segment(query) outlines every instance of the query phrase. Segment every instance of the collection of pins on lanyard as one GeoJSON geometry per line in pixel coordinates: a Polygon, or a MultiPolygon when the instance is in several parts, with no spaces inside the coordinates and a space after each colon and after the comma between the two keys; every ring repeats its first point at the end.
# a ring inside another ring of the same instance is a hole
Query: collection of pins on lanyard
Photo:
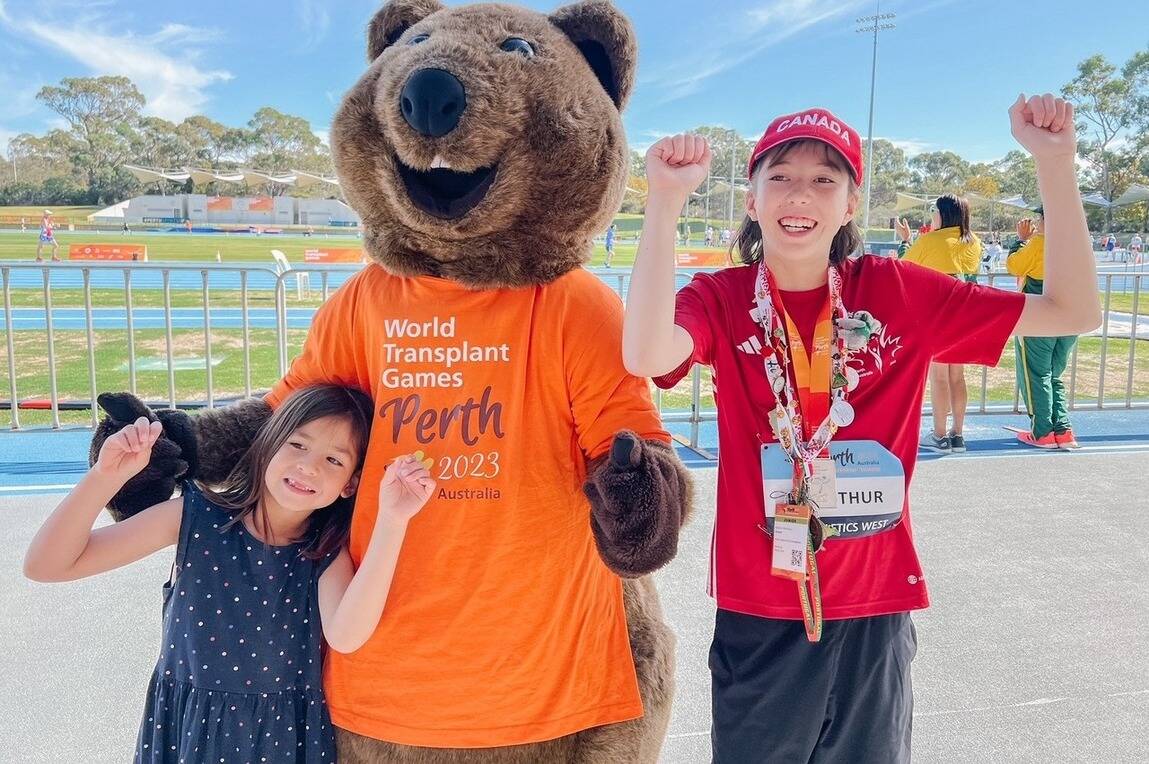
{"type": "Polygon", "coordinates": [[[774,306],[766,268],[760,262],[756,287],[757,319],[767,336],[768,347],[764,349],[764,365],[775,399],[775,407],[770,416],[771,426],[778,441],[796,464],[795,484],[788,505],[809,507],[809,532],[814,552],[820,549],[828,533],[832,534],[812,510],[817,501],[810,493],[811,479],[817,473],[830,473],[829,481],[819,481],[825,488],[818,494],[834,496],[833,462],[820,456],[839,428],[848,427],[855,419],[854,407],[846,400],[847,393],[855,389],[859,382],[858,372],[847,365],[849,352],[839,331],[838,320],[849,317],[841,300],[841,277],[836,268],[830,266],[828,275],[831,306],[831,402],[828,414],[806,444],[798,437],[800,423],[797,396],[793,388],[788,368],[791,363],[781,316],[774,306]]]}

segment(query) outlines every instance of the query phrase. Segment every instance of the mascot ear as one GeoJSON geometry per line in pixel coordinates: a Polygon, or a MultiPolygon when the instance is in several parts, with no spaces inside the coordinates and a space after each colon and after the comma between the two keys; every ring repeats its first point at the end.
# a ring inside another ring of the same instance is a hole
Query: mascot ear
{"type": "Polygon", "coordinates": [[[379,9],[368,25],[368,63],[373,62],[386,48],[390,46],[411,26],[439,10],[446,7],[437,0],[392,0],[379,9]]]}
{"type": "Polygon", "coordinates": [[[637,61],[637,44],[634,31],[628,19],[607,0],[585,0],[560,8],[549,17],[550,22],[559,28],[577,47],[616,106],[621,110],[625,104],[633,87],[637,61]]]}

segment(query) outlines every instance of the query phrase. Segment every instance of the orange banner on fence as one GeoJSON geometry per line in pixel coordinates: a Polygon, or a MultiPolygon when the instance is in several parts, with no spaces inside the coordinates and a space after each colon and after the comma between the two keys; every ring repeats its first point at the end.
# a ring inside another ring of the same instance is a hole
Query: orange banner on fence
{"type": "Polygon", "coordinates": [[[266,196],[258,196],[250,199],[248,205],[248,210],[254,212],[258,211],[263,212],[269,212],[274,211],[274,205],[272,197],[266,196]]]}
{"type": "Polygon", "coordinates": [[[325,248],[321,249],[306,249],[304,255],[305,261],[311,263],[360,263],[365,261],[365,255],[363,250],[355,248],[325,248]]]}
{"type": "Polygon", "coordinates": [[[231,211],[233,207],[233,199],[230,197],[212,197],[207,200],[207,211],[231,211]]]}
{"type": "Polygon", "coordinates": [[[111,245],[107,244],[69,244],[69,260],[111,260],[148,261],[146,245],[124,244],[111,245]]]}
{"type": "Polygon", "coordinates": [[[676,265],[680,267],[695,268],[726,267],[730,264],[727,252],[723,250],[693,250],[689,251],[676,251],[676,265]]]}

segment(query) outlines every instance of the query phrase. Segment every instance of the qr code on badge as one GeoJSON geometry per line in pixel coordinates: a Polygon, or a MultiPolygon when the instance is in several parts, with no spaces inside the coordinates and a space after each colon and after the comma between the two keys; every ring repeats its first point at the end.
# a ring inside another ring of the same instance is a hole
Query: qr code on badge
{"type": "Polygon", "coordinates": [[[804,562],[803,555],[804,550],[800,549],[792,549],[790,552],[790,567],[795,568],[801,568],[804,562]]]}

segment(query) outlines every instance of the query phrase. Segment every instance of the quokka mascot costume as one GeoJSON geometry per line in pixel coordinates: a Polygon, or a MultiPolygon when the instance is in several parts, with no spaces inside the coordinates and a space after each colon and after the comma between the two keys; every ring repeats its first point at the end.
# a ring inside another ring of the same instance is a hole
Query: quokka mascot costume
{"type": "Polygon", "coordinates": [[[544,14],[506,5],[443,6],[436,0],[393,0],[377,12],[368,29],[368,70],[346,96],[332,126],[332,148],[343,190],[361,219],[370,262],[318,311],[299,357],[266,397],[188,417],[176,411],[151,412],[127,393],[100,396],[109,416],[96,431],[93,454],[108,434],[141,413],[163,420],[166,429],[148,468],[111,503],[118,518],[170,496],[177,479],[221,480],[270,413],[292,390],[321,381],[355,386],[373,394],[377,411],[352,523],[351,556],[360,560],[374,525],[379,481],[390,458],[420,449],[433,461],[438,493],[411,523],[382,620],[368,644],[352,654],[327,653],[325,686],[343,762],[655,762],[666,732],[673,689],[673,641],[648,574],[672,558],[688,508],[690,483],[654,410],[645,381],[626,374],[621,361],[621,302],[615,294],[581,267],[619,205],[628,172],[628,152],[619,115],[635,80],[636,44],[630,23],[607,1],[587,0],[544,14]]]}

